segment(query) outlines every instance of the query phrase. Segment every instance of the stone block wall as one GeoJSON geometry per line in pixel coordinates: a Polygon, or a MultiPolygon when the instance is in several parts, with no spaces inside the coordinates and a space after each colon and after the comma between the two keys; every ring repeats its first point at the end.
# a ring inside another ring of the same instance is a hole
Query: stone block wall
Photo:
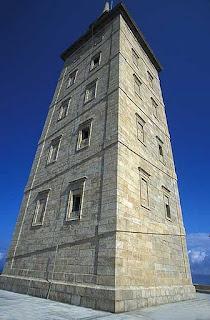
{"type": "MultiPolygon", "coordinates": [[[[146,288],[166,286],[172,287],[177,286],[188,286],[192,285],[185,239],[185,235],[178,192],[177,182],[170,140],[160,86],[158,74],[138,43],[125,21],[121,18],[120,29],[120,62],[119,85],[119,106],[118,129],[119,138],[118,153],[117,190],[118,190],[117,207],[116,275],[116,286],[129,288],[133,286],[142,286],[146,288]],[[145,207],[141,198],[141,171],[147,176],[149,205],[145,207]],[[144,141],[139,141],[137,131],[137,115],[144,120],[144,141]],[[163,199],[165,188],[169,195],[171,219],[167,219],[163,199]],[[134,83],[134,73],[138,78],[141,84],[140,95],[135,94],[134,83]],[[159,137],[163,143],[164,161],[161,161],[158,148],[157,137],[159,137]],[[153,106],[150,99],[154,98],[158,105],[158,119],[154,115],[153,106]],[[132,59],[132,48],[139,55],[138,68],[134,63],[132,59]],[[152,89],[148,77],[148,71],[153,75],[153,86],[152,89]]],[[[190,293],[194,292],[193,286],[190,293]]]]}
{"type": "Polygon", "coordinates": [[[60,76],[39,143],[24,195],[14,235],[3,274],[0,278],[0,288],[83,306],[114,312],[121,312],[147,306],[193,298],[194,294],[187,255],[184,229],[170,139],[163,100],[157,71],[135,37],[121,14],[106,23],[98,30],[93,30],[93,36],[67,59],[60,76]],[[79,221],[66,222],[65,218],[68,198],[69,183],[85,178],[82,214],[79,221]],[[35,209],[37,194],[44,190],[50,190],[43,225],[34,227],[32,221],[35,209]],[[79,126],[86,121],[92,121],[90,146],[80,151],[76,150],[79,126]],[[46,164],[50,145],[56,137],[61,137],[57,161],[51,164],[46,164]],[[95,99],[87,103],[84,102],[86,86],[97,79],[97,91],[95,99]],[[147,176],[149,205],[142,206],[141,191],[141,173],[147,176]],[[62,102],[67,99],[71,100],[67,115],[63,120],[57,121],[62,102]],[[170,194],[170,219],[166,219],[163,197],[164,189],[170,194]],[[137,116],[144,122],[144,139],[143,143],[138,139],[137,128],[137,116]],[[93,56],[101,51],[101,61],[98,67],[90,72],[90,63],[93,56]],[[164,153],[164,162],[159,159],[157,137],[162,141],[164,153]],[[134,88],[134,75],[138,77],[141,84],[140,95],[136,95],[134,88]],[[67,86],[69,75],[78,69],[75,83],[71,87],[67,86]],[[132,48],[138,54],[138,67],[133,63],[132,48]],[[157,117],[155,116],[151,98],[157,103],[158,108],[157,117]],[[153,78],[153,86],[149,83],[148,70],[153,78]]]}
{"type": "MultiPolygon", "coordinates": [[[[45,281],[80,284],[114,285],[115,245],[117,181],[117,134],[119,66],[119,16],[99,31],[81,48],[65,62],[64,69],[61,73],[38,146],[31,172],[26,188],[13,240],[4,271],[5,275],[16,278],[37,279],[45,281]],[[83,202],[82,216],[80,220],[66,223],[65,219],[69,182],[86,178],[83,202]],[[32,221],[35,209],[37,194],[44,190],[49,190],[49,197],[43,226],[32,227],[32,221]],[[81,124],[90,119],[92,124],[90,146],[83,150],[77,152],[76,147],[78,136],[78,129],[81,124]],[[47,159],[51,141],[61,135],[61,139],[57,161],[47,166],[47,159]],[[97,86],[96,99],[85,104],[84,99],[86,86],[97,78],[97,86]],[[61,104],[66,99],[71,99],[67,116],[61,121],[57,121],[61,104]],[[90,71],[90,63],[93,56],[101,51],[100,66],[90,71]],[[71,86],[67,86],[69,76],[74,70],[78,70],[75,83],[71,86]]],[[[29,281],[27,290],[31,291],[31,282],[29,281]]]]}

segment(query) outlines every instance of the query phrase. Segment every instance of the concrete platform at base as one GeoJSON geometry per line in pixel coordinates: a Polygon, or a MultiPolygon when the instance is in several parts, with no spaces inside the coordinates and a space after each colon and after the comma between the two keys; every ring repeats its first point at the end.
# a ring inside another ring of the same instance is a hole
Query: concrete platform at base
{"type": "Polygon", "coordinates": [[[136,287],[115,287],[90,284],[72,283],[65,283],[54,281],[48,281],[41,279],[11,276],[2,274],[0,277],[0,288],[8,291],[35,296],[41,298],[45,298],[56,301],[67,303],[74,305],[115,313],[119,313],[126,312],[152,306],[188,300],[195,298],[195,289],[193,285],[175,286],[147,287],[140,286],[136,287]]]}
{"type": "Polygon", "coordinates": [[[210,295],[197,293],[195,299],[176,303],[162,305],[125,313],[117,314],[112,314],[108,312],[100,311],[95,310],[78,306],[70,305],[39,298],[33,297],[26,295],[0,290],[0,319],[3,320],[67,320],[90,320],[94,319],[107,320],[210,320],[210,295]]]}

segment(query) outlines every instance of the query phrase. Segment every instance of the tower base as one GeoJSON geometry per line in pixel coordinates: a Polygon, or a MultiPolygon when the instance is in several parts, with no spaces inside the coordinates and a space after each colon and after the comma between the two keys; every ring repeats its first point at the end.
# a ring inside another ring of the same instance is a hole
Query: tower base
{"type": "Polygon", "coordinates": [[[161,304],[193,299],[195,298],[195,289],[193,285],[177,286],[145,287],[130,287],[128,290],[121,287],[116,288],[109,286],[93,285],[87,284],[65,283],[54,281],[50,282],[42,279],[29,278],[23,277],[8,276],[4,274],[0,276],[0,289],[30,295],[42,298],[47,298],[53,300],[80,306],[116,313],[124,312],[138,309],[161,304]]]}

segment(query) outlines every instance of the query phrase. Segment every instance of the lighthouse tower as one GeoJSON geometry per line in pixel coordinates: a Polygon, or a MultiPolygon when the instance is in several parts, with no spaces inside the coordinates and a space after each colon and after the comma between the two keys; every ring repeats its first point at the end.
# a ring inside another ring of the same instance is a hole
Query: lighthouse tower
{"type": "Polygon", "coordinates": [[[159,79],[160,65],[142,34],[124,6],[118,3],[112,10],[107,2],[102,15],[92,23],[87,31],[61,55],[64,63],[49,110],[26,187],[15,231],[3,273],[0,278],[0,288],[88,307],[115,312],[121,312],[158,304],[194,298],[195,292],[192,282],[187,254],[185,236],[171,145],[159,79]]]}

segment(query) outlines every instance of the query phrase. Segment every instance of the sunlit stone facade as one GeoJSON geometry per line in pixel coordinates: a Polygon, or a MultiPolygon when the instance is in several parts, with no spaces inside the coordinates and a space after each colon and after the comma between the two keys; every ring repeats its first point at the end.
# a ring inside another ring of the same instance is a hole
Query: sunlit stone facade
{"type": "Polygon", "coordinates": [[[120,4],[111,11],[107,11],[92,24],[86,34],[63,53],[64,66],[60,76],[39,143],[23,199],[12,243],[9,251],[5,268],[0,280],[0,287],[4,289],[52,299],[83,306],[115,312],[127,311],[147,306],[193,298],[195,293],[192,283],[187,254],[184,229],[170,139],[159,79],[160,66],[151,50],[124,7],[120,4]]]}

